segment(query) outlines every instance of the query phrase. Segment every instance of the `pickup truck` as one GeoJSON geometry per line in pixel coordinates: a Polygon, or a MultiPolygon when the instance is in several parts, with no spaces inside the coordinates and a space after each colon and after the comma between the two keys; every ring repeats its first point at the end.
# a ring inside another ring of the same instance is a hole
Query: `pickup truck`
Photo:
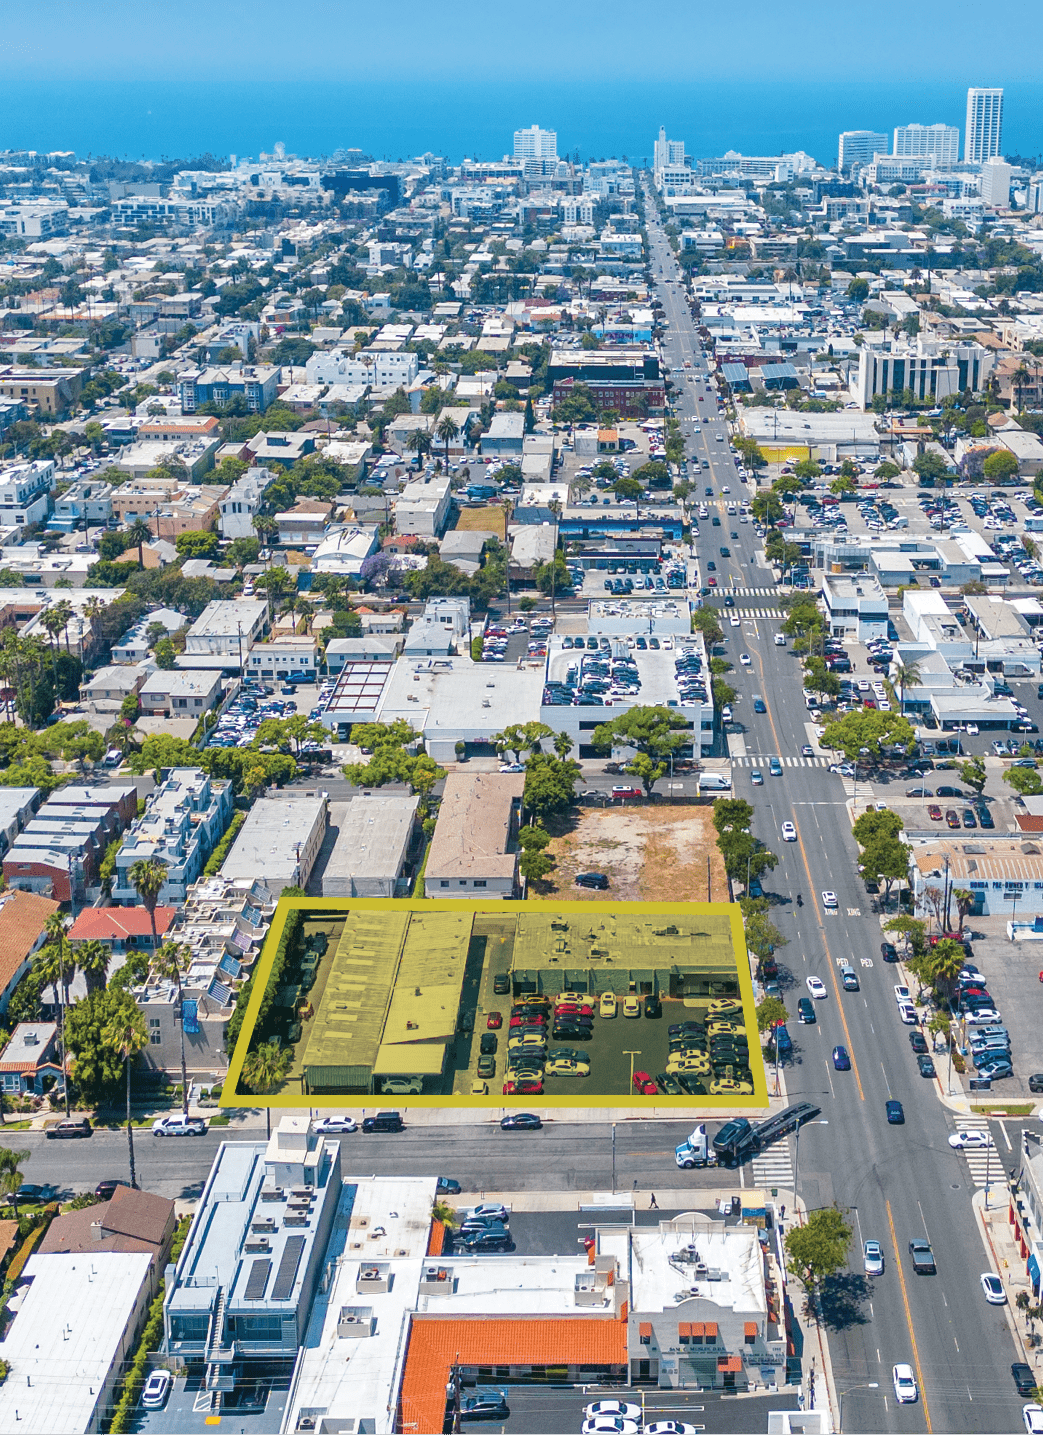
{"type": "Polygon", "coordinates": [[[936,1273],[936,1266],[931,1245],[924,1239],[914,1239],[909,1242],[909,1250],[912,1260],[913,1269],[917,1273],[936,1273]]]}

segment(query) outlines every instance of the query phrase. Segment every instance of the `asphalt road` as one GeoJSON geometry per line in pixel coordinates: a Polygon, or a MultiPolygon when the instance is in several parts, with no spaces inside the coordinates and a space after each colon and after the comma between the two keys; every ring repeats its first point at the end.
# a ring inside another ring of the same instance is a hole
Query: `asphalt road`
{"type": "MultiPolygon", "coordinates": [[[[893,970],[880,960],[881,927],[858,876],[842,780],[824,767],[797,765],[753,788],[748,767],[733,768],[734,794],[755,804],[754,830],[780,858],[764,887],[778,897],[773,915],[789,941],[779,959],[792,975],[784,999],[792,1012],[810,974],[821,977],[828,990],[812,1025],[789,1025],[796,1046],[785,1076],[789,1099],[815,1101],[827,1125],[803,1130],[798,1185],[810,1208],[836,1202],[850,1213],[855,1230],[847,1278],[831,1285],[826,1303],[836,1390],[845,1392],[844,1421],[849,1431],[973,1431],[1017,1430],[1022,1418],[1008,1368],[1017,1355],[1003,1310],[986,1305],[977,1279],[990,1267],[969,1203],[975,1185],[965,1159],[947,1146],[953,1118],[938,1100],[937,1085],[920,1077],[895,1007],[893,970]],[[895,1404],[890,1368],[899,1361],[914,1365],[922,1398],[915,1406],[895,1404]],[[938,1274],[915,1276],[908,1259],[908,1241],[926,1234],[934,1246],[938,1274]],[[860,1243],[867,1237],[881,1241],[887,1262],[882,1278],[862,1279],[860,1243]],[[853,962],[861,978],[861,992],[843,993],[836,974],[839,962],[853,962]],[[901,1127],[887,1124],[884,1104],[890,1096],[903,1102],[907,1121],[901,1127]],[[847,1047],[853,1066],[849,1072],[834,1072],[829,1054],[836,1043],[847,1047]],[[780,824],[788,819],[796,825],[798,842],[781,843],[780,824]],[[828,888],[838,895],[839,907],[827,915],[819,895],[828,888]]],[[[744,617],[739,630],[725,626],[734,672],[728,677],[742,696],[737,706],[747,754],[797,758],[808,739],[798,664],[790,649],[774,646],[775,622],[767,617],[744,617]],[[767,714],[754,715],[752,693],[765,697],[767,714]],[[739,666],[740,637],[752,667],[739,666]]],[[[679,287],[660,286],[668,320],[666,354],[693,358],[693,370],[703,368],[693,323],[679,287]]],[[[736,471],[704,427],[696,441],[709,456],[716,490],[736,471]]],[[[678,274],[657,221],[649,220],[653,269],[678,274]]],[[[770,585],[770,577],[746,563],[731,581],[734,587],[770,585]]],[[[723,525],[700,534],[701,559],[714,556],[707,534],[721,535],[723,525]]],[[[679,412],[691,413],[691,386],[687,384],[679,412]]],[[[764,608],[770,601],[736,600],[739,608],[764,608]]],[[[715,407],[703,400],[700,415],[715,407]]]]}

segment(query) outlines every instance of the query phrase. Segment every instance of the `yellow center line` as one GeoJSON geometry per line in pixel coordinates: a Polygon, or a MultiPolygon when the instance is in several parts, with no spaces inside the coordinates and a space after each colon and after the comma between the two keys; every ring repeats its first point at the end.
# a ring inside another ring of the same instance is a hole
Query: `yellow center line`
{"type": "MultiPolygon", "coordinates": [[[[835,965],[831,955],[819,902],[810,870],[810,865],[799,827],[794,819],[794,826],[808,880],[809,890],[819,923],[823,928],[823,945],[828,963],[834,997],[847,1041],[848,1051],[860,1098],[864,1103],[865,1097],[849,1028],[835,975],[835,965]]],[[[781,747],[769,701],[765,701],[777,751],[781,759],[781,747]]],[[[767,691],[762,655],[758,652],[757,659],[762,678],[762,683],[767,691]]]]}
{"type": "Polygon", "coordinates": [[[921,1401],[928,1433],[933,1431],[914,1331],[914,1327],[900,1252],[897,1240],[890,1202],[885,1199],[890,1229],[895,1255],[895,1263],[900,1285],[919,1388],[921,1401]]]}

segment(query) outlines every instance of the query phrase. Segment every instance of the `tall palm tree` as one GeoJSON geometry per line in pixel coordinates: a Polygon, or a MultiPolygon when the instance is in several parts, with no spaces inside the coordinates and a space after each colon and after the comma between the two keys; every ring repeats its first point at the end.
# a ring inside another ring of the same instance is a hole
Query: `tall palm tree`
{"type": "Polygon", "coordinates": [[[131,1188],[137,1188],[131,1112],[131,1071],[133,1063],[140,1052],[148,1045],[149,1038],[144,1016],[131,999],[121,1007],[119,1015],[113,1018],[103,1031],[102,1036],[105,1043],[120,1055],[125,1065],[126,1095],[126,1114],[131,1188]]]}
{"type": "Polygon", "coordinates": [[[167,879],[168,873],[167,865],[158,860],[142,858],[131,865],[128,871],[128,880],[136,890],[139,900],[146,909],[150,920],[154,951],[158,944],[155,916],[159,895],[167,879]]]}
{"type": "MultiPolygon", "coordinates": [[[[81,611],[82,615],[89,623],[92,635],[95,624],[105,610],[105,606],[97,595],[91,595],[85,602],[81,611]]],[[[82,659],[85,635],[81,625],[79,643],[79,655],[82,659]]]]}
{"type": "Polygon", "coordinates": [[[1022,398],[1024,387],[1029,381],[1031,376],[1023,361],[1014,372],[1011,378],[1013,391],[1016,396],[1016,403],[1019,413],[1022,408],[1022,398]]]}
{"type": "Polygon", "coordinates": [[[191,959],[192,951],[188,945],[166,942],[156,953],[151,965],[152,971],[158,976],[173,980],[176,986],[180,1021],[180,1036],[183,1114],[187,1121],[188,1115],[188,1091],[184,1020],[184,1001],[182,975],[191,959]]]}
{"type": "Polygon", "coordinates": [[[59,1010],[60,1037],[65,1115],[70,1116],[70,1098],[65,1039],[65,1016],[69,1001],[69,985],[75,972],[75,966],[69,945],[65,921],[61,913],[55,912],[46,920],[45,929],[50,941],[50,955],[44,960],[45,981],[53,982],[59,1010]]]}
{"type": "Polygon", "coordinates": [[[67,599],[63,599],[51,606],[50,612],[55,615],[61,622],[61,628],[60,632],[64,633],[66,652],[70,652],[69,647],[68,625],[75,615],[76,611],[72,603],[67,599]]]}
{"type": "Polygon", "coordinates": [[[150,527],[144,519],[138,518],[129,528],[126,532],[128,547],[136,545],[138,549],[139,570],[144,570],[143,548],[145,543],[150,542],[154,537],[150,527]]]}
{"type": "MultiPolygon", "coordinates": [[[[292,1065],[292,1051],[288,1048],[282,1048],[270,1041],[260,1044],[248,1053],[243,1063],[242,1082],[256,1094],[270,1093],[285,1080],[292,1065]]],[[[266,1106],[266,1129],[270,1138],[270,1107],[266,1106]]]]}
{"type": "Polygon", "coordinates": [[[111,957],[111,949],[98,940],[88,940],[80,945],[75,951],[74,956],[76,967],[84,976],[89,996],[105,987],[108,968],[111,957]]]}
{"type": "Polygon", "coordinates": [[[445,452],[445,467],[448,472],[449,465],[449,451],[450,443],[458,437],[460,430],[452,414],[447,411],[442,417],[437,427],[436,432],[439,441],[444,444],[445,452]]]}
{"type": "Polygon", "coordinates": [[[18,1216],[16,1193],[24,1181],[24,1176],[20,1169],[20,1164],[28,1161],[31,1155],[30,1150],[16,1150],[0,1149],[0,1192],[9,1196],[16,1220],[18,1216]]]}
{"type": "Polygon", "coordinates": [[[64,626],[61,615],[57,611],[57,606],[43,610],[40,616],[40,623],[48,632],[50,639],[52,670],[55,689],[57,689],[57,653],[56,644],[57,636],[64,626]]]}
{"type": "Polygon", "coordinates": [[[417,470],[421,468],[424,456],[431,451],[431,438],[423,429],[414,429],[406,438],[406,449],[416,453],[417,459],[417,470]]]}
{"type": "Polygon", "coordinates": [[[904,697],[906,689],[915,687],[919,685],[922,677],[918,663],[914,662],[900,664],[896,667],[894,676],[899,688],[899,713],[904,712],[904,697]]]}

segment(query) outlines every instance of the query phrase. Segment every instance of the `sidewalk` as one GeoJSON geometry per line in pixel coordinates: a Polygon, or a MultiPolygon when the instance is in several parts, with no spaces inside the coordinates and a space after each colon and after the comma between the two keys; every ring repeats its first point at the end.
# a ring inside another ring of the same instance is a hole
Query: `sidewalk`
{"type": "Polygon", "coordinates": [[[1032,1292],[1026,1272],[1025,1262],[1009,1221],[1010,1209],[1006,1182],[1002,1181],[989,1189],[990,1207],[985,1210],[985,1191],[974,1192],[972,1202],[975,1218],[993,1270],[1001,1279],[1008,1298],[1007,1305],[1002,1309],[1014,1338],[1019,1359],[1031,1365],[1038,1385],[1043,1385],[1043,1348],[1029,1348],[1025,1339],[1036,1325],[1016,1306],[1017,1293],[1024,1292],[1032,1299],[1032,1292]]]}

